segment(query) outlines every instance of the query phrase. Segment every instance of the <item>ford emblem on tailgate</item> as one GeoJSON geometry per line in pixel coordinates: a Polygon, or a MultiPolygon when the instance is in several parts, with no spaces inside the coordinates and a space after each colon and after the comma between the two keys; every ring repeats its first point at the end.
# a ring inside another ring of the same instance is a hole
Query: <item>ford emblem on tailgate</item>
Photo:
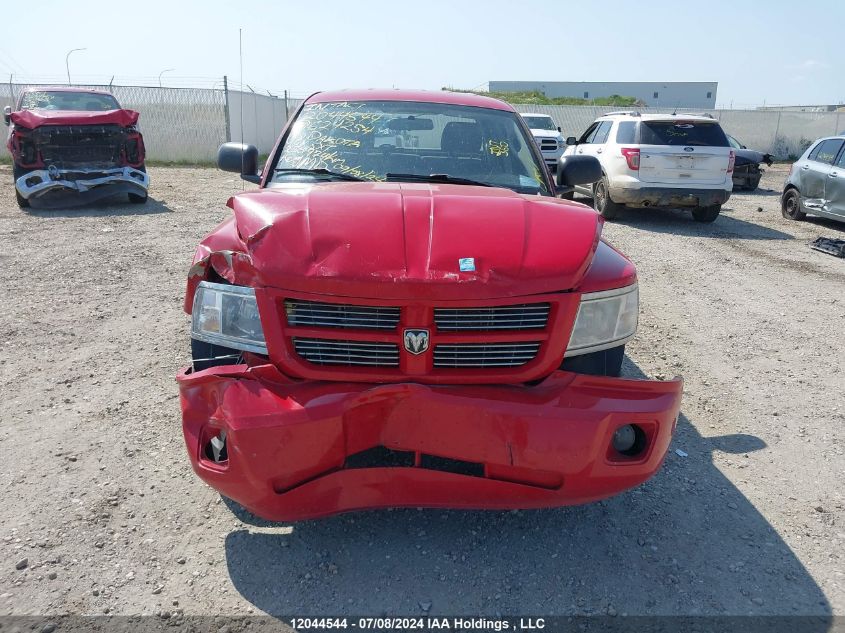
{"type": "Polygon", "coordinates": [[[694,150],[694,148],[692,147],[684,147],[684,151],[689,152],[693,152],[694,150]]]}
{"type": "Polygon", "coordinates": [[[418,355],[423,353],[429,349],[429,331],[425,329],[406,329],[403,336],[405,349],[412,354],[418,355]]]}

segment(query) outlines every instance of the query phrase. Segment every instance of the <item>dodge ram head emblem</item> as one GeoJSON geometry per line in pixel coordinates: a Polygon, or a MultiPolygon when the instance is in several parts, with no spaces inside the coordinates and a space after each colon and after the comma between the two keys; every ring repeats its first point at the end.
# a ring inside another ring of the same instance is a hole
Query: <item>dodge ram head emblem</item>
{"type": "Polygon", "coordinates": [[[404,332],[404,347],[409,353],[417,355],[421,354],[428,350],[429,346],[429,331],[425,329],[406,329],[404,332]]]}

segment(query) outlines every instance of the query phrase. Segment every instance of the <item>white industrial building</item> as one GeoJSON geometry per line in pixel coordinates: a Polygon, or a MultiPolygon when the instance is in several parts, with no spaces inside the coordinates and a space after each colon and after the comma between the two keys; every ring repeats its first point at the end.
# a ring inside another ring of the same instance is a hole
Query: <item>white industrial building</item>
{"type": "Polygon", "coordinates": [[[718,82],[599,82],[537,81],[489,81],[487,90],[497,92],[512,92],[539,91],[551,98],[562,97],[582,98],[588,100],[616,95],[636,98],[648,107],[715,109],[718,82]]]}

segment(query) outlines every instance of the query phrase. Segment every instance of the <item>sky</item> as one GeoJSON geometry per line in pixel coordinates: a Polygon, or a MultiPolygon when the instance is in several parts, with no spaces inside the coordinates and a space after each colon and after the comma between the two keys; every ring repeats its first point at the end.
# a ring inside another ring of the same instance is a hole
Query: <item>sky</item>
{"type": "Polygon", "coordinates": [[[318,90],[361,87],[438,88],[480,88],[490,80],[583,81],[718,81],[717,107],[749,107],[757,105],[838,103],[845,101],[841,47],[845,2],[833,0],[780,1],[617,1],[453,0],[340,2],[335,0],[226,2],[215,0],[148,0],[110,5],[101,2],[40,0],[37,21],[6,22],[0,42],[0,79],[44,83],[66,81],[65,55],[73,48],[87,49],[71,53],[69,64],[74,82],[131,84],[157,85],[160,72],[163,85],[219,86],[224,74],[234,86],[240,82],[239,29],[243,32],[243,82],[257,91],[301,97],[318,90]]]}

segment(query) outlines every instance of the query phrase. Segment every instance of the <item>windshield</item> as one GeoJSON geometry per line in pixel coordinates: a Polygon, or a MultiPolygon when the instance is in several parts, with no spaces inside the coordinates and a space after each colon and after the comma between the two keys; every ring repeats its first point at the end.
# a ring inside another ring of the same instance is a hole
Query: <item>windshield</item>
{"type": "Polygon", "coordinates": [[[640,143],[647,145],[695,146],[706,146],[725,147],[729,145],[725,134],[717,122],[687,121],[679,120],[675,121],[642,121],[640,135],[640,143]]]}
{"type": "Polygon", "coordinates": [[[557,129],[552,118],[547,116],[533,116],[523,115],[523,118],[530,129],[540,129],[553,131],[557,131],[557,129]]]}
{"type": "Polygon", "coordinates": [[[317,181],[331,179],[331,173],[342,174],[345,178],[372,181],[420,181],[437,174],[439,183],[457,179],[493,186],[509,188],[517,192],[550,195],[541,165],[532,152],[533,139],[524,134],[515,113],[495,109],[422,102],[384,101],[311,103],[303,108],[288,134],[273,170],[271,182],[287,182],[307,178],[317,181]],[[300,170],[324,170],[324,173],[309,173],[300,170]]]}
{"type": "Polygon", "coordinates": [[[94,111],[105,111],[119,109],[119,105],[113,96],[86,92],[60,91],[33,91],[24,94],[21,103],[21,110],[28,110],[38,109],[53,110],[94,111]]]}

